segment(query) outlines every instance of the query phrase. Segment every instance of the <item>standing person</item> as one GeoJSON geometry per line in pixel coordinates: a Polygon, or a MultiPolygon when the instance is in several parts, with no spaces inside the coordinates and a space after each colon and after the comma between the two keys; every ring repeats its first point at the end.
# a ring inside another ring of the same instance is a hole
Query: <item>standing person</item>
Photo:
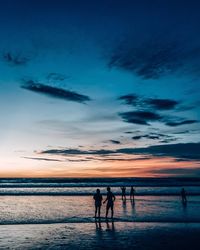
{"type": "Polygon", "coordinates": [[[135,188],[134,190],[133,186],[131,186],[130,195],[130,200],[134,202],[135,194],[135,188]]]}
{"type": "Polygon", "coordinates": [[[122,193],[122,200],[124,200],[125,199],[126,201],[126,187],[122,186],[124,187],[121,187],[122,193]]]}
{"type": "Polygon", "coordinates": [[[182,188],[181,193],[182,203],[184,204],[188,203],[187,202],[186,192],[184,188],[182,188]]]}
{"type": "Polygon", "coordinates": [[[114,210],[114,203],[115,199],[116,199],[114,194],[111,192],[111,188],[109,187],[107,187],[107,197],[103,203],[106,203],[107,201],[106,208],[106,220],[108,215],[109,209],[111,209],[111,217],[113,220],[114,210]]]}
{"type": "Polygon", "coordinates": [[[98,218],[100,218],[101,208],[103,198],[100,192],[100,189],[97,189],[95,194],[94,194],[93,198],[95,201],[95,219],[97,216],[97,211],[98,213],[98,218]]]}

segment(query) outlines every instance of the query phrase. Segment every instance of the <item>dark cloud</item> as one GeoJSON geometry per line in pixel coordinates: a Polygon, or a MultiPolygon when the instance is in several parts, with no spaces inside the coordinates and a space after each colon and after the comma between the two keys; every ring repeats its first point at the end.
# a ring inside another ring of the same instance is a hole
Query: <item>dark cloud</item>
{"type": "Polygon", "coordinates": [[[176,139],[178,138],[169,138],[159,141],[161,143],[170,143],[178,140],[176,139]]]}
{"type": "Polygon", "coordinates": [[[186,143],[184,144],[180,143],[176,143],[178,144],[158,145],[151,146],[144,148],[126,148],[117,150],[118,153],[133,154],[146,154],[156,156],[166,156],[170,157],[186,159],[197,160],[199,161],[200,159],[200,153],[199,155],[200,149],[200,143],[186,143]]]}
{"type": "Polygon", "coordinates": [[[144,138],[146,139],[155,140],[161,140],[158,142],[163,143],[169,143],[177,140],[177,139],[169,135],[157,133],[148,133],[150,134],[137,135],[132,137],[133,140],[140,140],[144,138]]]}
{"type": "Polygon", "coordinates": [[[165,145],[161,144],[147,147],[139,148],[122,148],[114,150],[90,150],[68,149],[55,149],[45,150],[39,153],[42,154],[58,155],[67,156],[74,155],[74,156],[78,155],[82,156],[87,155],[106,156],[119,155],[147,155],[147,157],[172,157],[176,159],[184,159],[188,160],[188,159],[196,161],[200,161],[200,143],[178,143],[174,144],[169,144],[165,145]]]}
{"type": "Polygon", "coordinates": [[[176,107],[180,102],[170,99],[152,98],[145,98],[135,94],[127,94],[129,95],[124,95],[119,97],[118,100],[120,100],[124,102],[124,103],[128,105],[135,106],[142,109],[149,109],[151,108],[157,110],[170,110],[176,108],[176,107]]]}
{"type": "Polygon", "coordinates": [[[25,81],[25,82],[21,87],[21,88],[32,91],[38,93],[46,95],[52,97],[69,101],[79,102],[80,103],[84,103],[91,100],[88,96],[76,93],[76,92],[71,91],[60,88],[58,88],[50,86],[35,82],[32,80],[27,80],[29,81],[25,81]]]}
{"type": "Polygon", "coordinates": [[[119,113],[119,114],[124,121],[130,123],[144,125],[149,125],[149,122],[155,121],[159,121],[163,118],[160,115],[154,112],[148,111],[131,111],[127,112],[119,113]]]}
{"type": "Polygon", "coordinates": [[[110,140],[111,143],[116,144],[121,144],[121,142],[117,140],[110,140]]]}
{"type": "Polygon", "coordinates": [[[143,34],[130,34],[116,45],[112,47],[107,59],[109,69],[110,68],[115,68],[132,73],[143,79],[158,79],[167,75],[177,74],[178,75],[183,73],[191,76],[195,76],[199,77],[200,74],[199,59],[200,54],[199,37],[195,36],[196,42],[191,42],[190,32],[181,32],[179,37],[172,31],[170,26],[171,33],[167,27],[167,37],[161,30],[157,30],[156,35],[153,30],[146,32],[146,29],[143,34]],[[136,38],[140,37],[140,39],[136,38]]]}
{"type": "Polygon", "coordinates": [[[76,149],[49,149],[51,150],[47,150],[40,152],[43,154],[48,154],[65,155],[108,155],[113,154],[114,151],[110,150],[103,150],[105,149],[97,150],[85,150],[87,151],[76,149]]]}
{"type": "Polygon", "coordinates": [[[169,41],[169,39],[148,39],[140,45],[137,45],[134,38],[129,37],[118,45],[112,52],[107,65],[111,68],[115,67],[123,70],[131,72],[135,74],[144,79],[157,79],[164,75],[171,73],[177,70],[181,65],[181,60],[180,47],[177,42],[169,41]]]}
{"type": "Polygon", "coordinates": [[[200,176],[200,168],[198,167],[192,167],[190,168],[165,168],[152,170],[151,172],[155,174],[165,174],[169,176],[169,175],[174,176],[180,175],[187,176],[185,175],[189,176],[194,177],[200,176]]]}
{"type": "Polygon", "coordinates": [[[45,161],[50,161],[59,162],[63,162],[61,160],[55,159],[46,158],[36,157],[23,157],[21,158],[34,160],[45,161]]]}
{"type": "Polygon", "coordinates": [[[167,125],[173,127],[184,125],[189,124],[197,123],[199,121],[195,120],[185,120],[181,121],[169,121],[165,123],[167,125]]]}
{"type": "Polygon", "coordinates": [[[138,161],[149,160],[153,158],[151,157],[142,157],[130,158],[124,157],[126,158],[120,158],[114,157],[116,158],[111,157],[113,158],[97,158],[97,160],[104,161],[123,161],[121,162],[126,161],[126,162],[129,161],[131,162],[132,161],[138,161]]]}
{"type": "Polygon", "coordinates": [[[148,100],[147,98],[145,102],[154,108],[160,110],[167,110],[174,109],[176,106],[177,105],[180,103],[174,100],[168,99],[163,99],[149,98],[148,100]]]}
{"type": "Polygon", "coordinates": [[[166,137],[164,135],[153,133],[149,133],[151,134],[147,134],[134,136],[131,138],[135,140],[141,140],[139,139],[145,138],[155,140],[160,139],[162,137],[166,137]]]}
{"type": "Polygon", "coordinates": [[[173,100],[171,99],[149,98],[145,98],[138,96],[134,94],[130,94],[128,95],[124,95],[119,97],[118,99],[121,100],[127,104],[135,107],[139,110],[136,111],[132,111],[120,113],[119,114],[124,121],[127,122],[135,124],[145,125],[149,125],[149,122],[157,121],[162,122],[166,125],[172,127],[179,126],[187,124],[192,124],[198,122],[197,120],[194,120],[177,117],[168,116],[162,112],[162,115],[158,113],[158,111],[173,110],[171,109],[177,110],[177,105],[179,105],[180,101],[173,100]]]}
{"type": "Polygon", "coordinates": [[[135,94],[127,94],[129,95],[124,95],[119,97],[118,100],[122,100],[122,101],[126,103],[124,104],[133,105],[137,105],[138,101],[138,96],[135,94]]]}
{"type": "Polygon", "coordinates": [[[7,52],[3,54],[3,60],[13,66],[19,66],[26,65],[30,60],[30,58],[23,56],[20,54],[16,54],[9,52],[7,52]]]}

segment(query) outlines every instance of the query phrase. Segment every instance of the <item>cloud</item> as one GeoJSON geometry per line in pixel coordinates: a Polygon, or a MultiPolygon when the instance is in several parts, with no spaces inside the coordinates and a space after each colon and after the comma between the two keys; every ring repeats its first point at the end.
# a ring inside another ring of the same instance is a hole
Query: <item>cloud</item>
{"type": "Polygon", "coordinates": [[[158,110],[167,110],[174,109],[179,102],[175,101],[176,100],[166,99],[160,99],[154,98],[150,98],[145,100],[146,104],[148,104],[154,108],[158,110]]]}
{"type": "Polygon", "coordinates": [[[150,134],[145,134],[137,135],[132,137],[133,140],[140,140],[144,138],[146,139],[155,140],[161,140],[158,142],[163,143],[169,143],[177,140],[177,138],[175,138],[172,136],[166,134],[156,133],[148,133],[150,134]]]}
{"type": "Polygon", "coordinates": [[[173,100],[171,99],[151,98],[147,98],[141,97],[135,94],[127,94],[129,95],[124,95],[119,97],[118,100],[122,100],[124,103],[132,106],[138,109],[137,111],[132,111],[120,113],[119,114],[124,121],[127,122],[135,124],[145,125],[149,125],[149,122],[157,121],[162,122],[166,125],[172,127],[179,126],[187,124],[192,124],[198,122],[197,120],[194,120],[177,117],[173,117],[166,114],[162,112],[162,115],[157,112],[162,111],[166,111],[174,109],[176,112],[177,108],[177,105],[179,105],[180,101],[173,100]]]}
{"type": "Polygon", "coordinates": [[[152,98],[145,98],[135,94],[129,94],[121,96],[117,99],[123,101],[125,104],[138,107],[144,109],[151,109],[149,108],[156,110],[170,110],[176,108],[176,107],[180,102],[170,99],[152,98]]]}
{"type": "Polygon", "coordinates": [[[176,143],[178,144],[157,145],[151,146],[144,148],[128,148],[120,149],[117,151],[118,153],[133,154],[142,154],[156,156],[164,156],[178,158],[196,160],[200,161],[200,153],[199,155],[200,149],[200,143],[184,143],[186,144],[180,143],[176,143]]]}
{"type": "Polygon", "coordinates": [[[70,78],[64,75],[65,74],[55,73],[49,73],[46,78],[48,81],[64,81],[66,78],[70,78]]]}
{"type": "Polygon", "coordinates": [[[121,144],[121,142],[117,140],[110,140],[111,143],[116,144],[121,144]]]}
{"type": "Polygon", "coordinates": [[[180,38],[179,37],[172,32],[167,31],[167,36],[163,34],[163,28],[162,31],[158,29],[155,36],[153,30],[148,32],[144,31],[143,34],[145,35],[134,33],[136,34],[130,34],[122,40],[116,45],[112,46],[111,50],[107,57],[107,64],[110,69],[114,68],[125,71],[129,72],[145,80],[150,79],[159,79],[165,76],[175,74],[179,75],[183,73],[183,71],[185,75],[195,76],[199,77],[200,71],[199,62],[200,50],[199,41],[198,43],[199,37],[195,36],[197,42],[191,42],[191,38],[187,32],[181,32],[180,38]]]}
{"type": "Polygon", "coordinates": [[[131,72],[144,79],[157,79],[164,75],[171,73],[175,71],[181,67],[181,62],[182,56],[180,52],[180,47],[177,41],[175,42],[168,39],[147,39],[141,44],[137,45],[134,38],[129,37],[116,46],[113,50],[108,60],[108,68],[116,68],[131,72]]]}
{"type": "Polygon", "coordinates": [[[198,167],[192,167],[190,168],[177,168],[171,169],[173,168],[167,168],[157,169],[150,171],[154,174],[165,174],[169,176],[169,175],[174,176],[180,175],[187,176],[185,175],[193,177],[200,176],[200,168],[198,167]]]}
{"type": "Polygon", "coordinates": [[[30,60],[30,58],[23,56],[20,54],[14,54],[10,52],[7,52],[3,54],[3,60],[13,66],[19,66],[26,65],[30,60]]]}
{"type": "Polygon", "coordinates": [[[29,81],[25,81],[25,82],[21,87],[21,88],[32,91],[38,93],[46,95],[52,97],[69,101],[79,102],[80,103],[84,103],[91,100],[88,96],[84,95],[71,91],[60,88],[54,87],[39,83],[35,82],[32,80],[27,80],[29,81]]]}
{"type": "Polygon", "coordinates": [[[130,112],[125,112],[119,113],[119,114],[124,121],[130,123],[144,125],[149,125],[149,122],[155,121],[159,121],[162,120],[162,116],[154,112],[148,111],[128,111],[130,112]]]}
{"type": "Polygon", "coordinates": [[[167,125],[173,127],[184,125],[189,124],[197,123],[199,121],[195,120],[185,120],[181,121],[169,121],[165,123],[167,125]]]}
{"type": "Polygon", "coordinates": [[[137,140],[141,140],[139,139],[145,138],[155,140],[165,137],[169,137],[168,136],[161,134],[153,133],[149,133],[151,134],[137,135],[132,137],[132,139],[137,140]]]}
{"type": "Polygon", "coordinates": [[[90,155],[103,156],[124,155],[125,158],[127,154],[128,155],[143,155],[148,157],[152,156],[153,157],[171,157],[177,159],[184,159],[188,160],[188,159],[196,161],[200,161],[200,142],[198,143],[181,143],[162,145],[164,144],[155,145],[147,147],[137,148],[122,148],[114,150],[106,150],[102,149],[98,150],[90,150],[68,149],[53,149],[41,151],[40,154],[60,155],[65,156],[79,156],[90,155]]]}
{"type": "Polygon", "coordinates": [[[76,149],[49,149],[51,150],[47,150],[40,152],[43,154],[48,154],[65,155],[109,155],[115,153],[114,151],[110,150],[106,150],[102,149],[98,150],[85,150],[87,151],[76,149]]]}
{"type": "Polygon", "coordinates": [[[33,160],[44,161],[51,161],[58,162],[62,162],[62,160],[54,159],[47,158],[35,157],[23,157],[21,158],[33,160]]]}
{"type": "Polygon", "coordinates": [[[138,95],[134,94],[127,94],[129,95],[124,95],[119,97],[118,100],[121,100],[125,102],[125,104],[132,105],[137,105],[138,101],[138,97],[139,99],[138,95]]]}
{"type": "Polygon", "coordinates": [[[177,138],[168,138],[164,139],[158,142],[163,143],[169,143],[173,142],[177,140],[177,138]]]}

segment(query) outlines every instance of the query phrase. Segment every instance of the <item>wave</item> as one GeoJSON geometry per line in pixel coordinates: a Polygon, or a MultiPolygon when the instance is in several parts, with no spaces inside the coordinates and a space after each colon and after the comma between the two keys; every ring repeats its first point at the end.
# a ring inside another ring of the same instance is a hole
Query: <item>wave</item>
{"type": "Polygon", "coordinates": [[[200,178],[0,178],[0,187],[9,187],[13,188],[20,187],[58,187],[56,188],[63,187],[97,187],[95,186],[103,187],[110,186],[114,187],[121,186],[129,186],[133,185],[136,187],[168,187],[175,186],[173,187],[186,186],[200,186],[200,178]]]}
{"type": "MultiPolygon", "coordinates": [[[[94,195],[94,191],[93,193],[87,192],[78,193],[72,192],[0,192],[0,196],[92,196],[94,195]]],[[[135,194],[136,198],[138,196],[180,196],[180,193],[178,192],[156,192],[137,192],[139,193],[135,194]]],[[[192,193],[187,193],[188,196],[200,196],[200,192],[194,192],[192,193]]],[[[114,194],[116,195],[119,196],[122,194],[118,192],[114,194]]],[[[106,193],[102,193],[102,195],[106,195],[106,193]]],[[[129,197],[129,195],[126,196],[129,197]]],[[[128,198],[127,200],[129,200],[128,198]]]]}
{"type": "Polygon", "coordinates": [[[92,217],[80,218],[82,217],[72,217],[72,218],[49,220],[26,220],[16,221],[10,220],[0,221],[0,225],[9,225],[38,224],[54,224],[81,223],[96,223],[103,222],[101,223],[112,222],[116,222],[135,223],[200,223],[200,219],[194,218],[195,219],[189,218],[190,219],[184,218],[177,219],[173,218],[150,218],[152,219],[146,218],[131,218],[133,219],[127,218],[121,218],[117,217],[113,219],[107,218],[109,219],[105,219],[105,217],[103,217],[99,220],[92,217]]]}

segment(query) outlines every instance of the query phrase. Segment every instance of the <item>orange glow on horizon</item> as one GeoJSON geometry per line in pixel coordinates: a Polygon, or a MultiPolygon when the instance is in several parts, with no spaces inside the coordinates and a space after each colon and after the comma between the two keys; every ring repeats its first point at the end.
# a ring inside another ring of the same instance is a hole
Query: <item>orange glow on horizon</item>
{"type": "Polygon", "coordinates": [[[39,177],[43,178],[58,177],[56,178],[65,177],[78,177],[76,178],[93,177],[156,177],[185,176],[180,170],[180,174],[178,174],[179,170],[183,169],[188,170],[192,169],[199,168],[199,163],[194,161],[183,161],[177,162],[174,158],[166,157],[155,157],[151,159],[140,159],[132,160],[128,159],[123,161],[114,160],[110,161],[94,161],[74,163],[74,162],[67,163],[59,162],[58,163],[46,162],[43,163],[35,161],[33,165],[28,165],[25,159],[22,166],[22,163],[20,168],[13,164],[6,168],[0,167],[0,177],[3,178],[39,178],[39,177]]]}

